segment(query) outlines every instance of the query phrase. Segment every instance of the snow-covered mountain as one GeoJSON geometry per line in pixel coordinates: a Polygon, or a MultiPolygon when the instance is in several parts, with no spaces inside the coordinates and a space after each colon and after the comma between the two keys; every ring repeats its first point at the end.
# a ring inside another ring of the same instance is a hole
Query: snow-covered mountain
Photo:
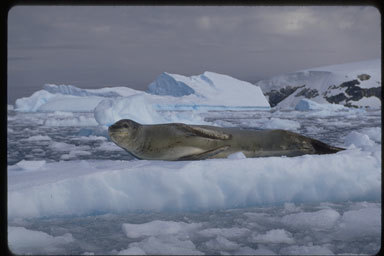
{"type": "Polygon", "coordinates": [[[239,80],[229,76],[207,71],[200,75],[188,77],[175,74],[163,73],[154,81],[148,86],[147,92],[156,95],[165,95],[178,97],[190,95],[198,96],[196,98],[199,105],[207,105],[211,107],[228,106],[234,107],[269,108],[270,106],[261,89],[257,86],[255,86],[248,82],[239,80]]]}
{"type": "Polygon", "coordinates": [[[381,66],[380,59],[370,60],[308,69],[273,77],[269,79],[258,81],[255,85],[259,86],[267,97],[272,107],[277,106],[283,108],[293,108],[298,104],[301,99],[306,98],[319,103],[335,103],[350,107],[362,107],[381,108],[381,66]]]}

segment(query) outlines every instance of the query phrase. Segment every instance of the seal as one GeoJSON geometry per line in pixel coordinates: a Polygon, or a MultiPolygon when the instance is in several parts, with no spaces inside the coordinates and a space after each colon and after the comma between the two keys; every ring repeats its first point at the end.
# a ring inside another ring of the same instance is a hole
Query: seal
{"type": "Polygon", "coordinates": [[[289,157],[307,154],[328,154],[335,153],[344,149],[328,145],[320,141],[292,132],[284,130],[252,130],[237,128],[226,128],[202,125],[188,125],[181,123],[175,123],[148,125],[142,125],[134,121],[127,119],[122,119],[109,127],[108,132],[110,137],[113,142],[133,155],[137,158],[149,160],[198,160],[216,158],[225,158],[231,154],[241,152],[247,157],[289,156],[289,157]]]}

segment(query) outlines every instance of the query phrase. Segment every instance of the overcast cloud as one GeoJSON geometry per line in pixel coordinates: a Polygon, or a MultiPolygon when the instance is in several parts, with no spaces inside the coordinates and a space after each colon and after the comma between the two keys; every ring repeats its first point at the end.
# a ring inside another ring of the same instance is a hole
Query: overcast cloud
{"type": "Polygon", "coordinates": [[[349,7],[345,6],[337,7],[209,7],[139,7],[135,6],[111,7],[102,6],[98,7],[52,6],[48,7],[30,6],[17,6],[10,10],[8,18],[8,100],[11,105],[16,98],[28,96],[33,92],[42,88],[45,83],[70,84],[83,88],[95,88],[109,86],[125,86],[145,90],[147,85],[163,72],[191,75],[199,74],[207,70],[227,74],[240,79],[252,82],[275,75],[311,67],[377,58],[381,57],[380,13],[373,7],[361,6],[349,7]]]}

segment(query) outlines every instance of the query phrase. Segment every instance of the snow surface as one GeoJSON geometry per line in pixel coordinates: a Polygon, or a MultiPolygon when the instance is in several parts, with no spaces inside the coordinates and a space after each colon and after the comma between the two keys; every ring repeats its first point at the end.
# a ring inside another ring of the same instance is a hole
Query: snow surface
{"type": "MultiPolygon", "coordinates": [[[[239,159],[233,160],[229,159],[175,162],[159,161],[111,161],[108,169],[99,168],[106,162],[90,161],[84,162],[46,163],[38,173],[22,172],[19,165],[10,166],[8,170],[8,214],[10,218],[38,217],[92,214],[96,212],[119,212],[142,210],[201,210],[256,206],[288,202],[309,202],[359,200],[379,200],[381,188],[380,168],[381,162],[380,155],[357,149],[352,149],[331,155],[308,155],[292,158],[273,157],[269,158],[239,159]]],[[[380,145],[370,145],[372,151],[380,151],[380,145]]],[[[64,148],[68,145],[57,145],[57,148],[64,148]]]]}
{"type": "MultiPolygon", "coordinates": [[[[254,84],[258,86],[266,93],[272,90],[278,90],[287,86],[295,87],[305,85],[305,88],[316,89],[319,95],[310,100],[320,103],[325,103],[329,104],[323,96],[330,86],[336,85],[337,86],[344,82],[357,79],[360,83],[358,86],[362,88],[366,88],[381,87],[381,59],[375,59],[373,60],[363,61],[313,68],[302,70],[296,72],[279,75],[271,78],[259,81],[254,84]],[[363,74],[371,75],[368,80],[361,80],[357,77],[363,74]]],[[[295,92],[276,105],[280,108],[294,108],[305,96],[297,96],[295,95],[304,88],[300,88],[295,92]]],[[[364,98],[359,101],[351,101],[352,104],[359,106],[374,108],[381,108],[381,101],[376,97],[370,97],[368,98],[364,98]]],[[[335,95],[345,91],[345,87],[340,89],[333,89],[328,92],[327,96],[335,95]]]]}

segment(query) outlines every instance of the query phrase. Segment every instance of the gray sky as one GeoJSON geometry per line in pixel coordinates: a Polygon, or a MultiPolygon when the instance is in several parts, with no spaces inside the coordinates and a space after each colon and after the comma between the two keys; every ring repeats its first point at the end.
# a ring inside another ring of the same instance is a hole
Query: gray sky
{"type": "Polygon", "coordinates": [[[281,6],[267,7],[208,7],[122,6],[118,7],[94,6],[18,6],[11,9],[8,16],[8,101],[12,105],[16,98],[27,96],[40,89],[45,83],[70,84],[83,88],[96,88],[110,86],[126,86],[137,89],[145,90],[148,84],[163,72],[175,73],[185,75],[196,75],[208,70],[252,82],[275,75],[311,67],[377,58],[381,57],[380,13],[373,7],[355,6],[325,7],[285,7],[281,6]]]}

